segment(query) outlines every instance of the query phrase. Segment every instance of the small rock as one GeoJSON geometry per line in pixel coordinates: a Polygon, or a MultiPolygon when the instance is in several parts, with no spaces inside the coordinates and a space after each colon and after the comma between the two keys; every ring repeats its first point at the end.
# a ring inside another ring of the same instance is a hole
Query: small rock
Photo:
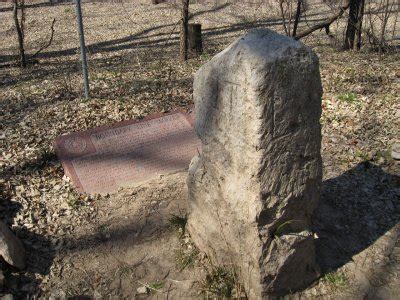
{"type": "Polygon", "coordinates": [[[22,243],[11,231],[4,223],[0,221],[0,256],[2,256],[7,263],[19,269],[25,269],[25,251],[22,243]]]}
{"type": "Polygon", "coordinates": [[[0,298],[0,300],[13,300],[14,298],[12,294],[7,294],[3,296],[0,298]]]}
{"type": "Polygon", "coordinates": [[[147,294],[147,287],[143,286],[137,288],[137,293],[140,294],[147,294]]]}
{"type": "Polygon", "coordinates": [[[400,143],[394,143],[392,147],[391,154],[392,158],[396,160],[400,160],[400,143]]]}

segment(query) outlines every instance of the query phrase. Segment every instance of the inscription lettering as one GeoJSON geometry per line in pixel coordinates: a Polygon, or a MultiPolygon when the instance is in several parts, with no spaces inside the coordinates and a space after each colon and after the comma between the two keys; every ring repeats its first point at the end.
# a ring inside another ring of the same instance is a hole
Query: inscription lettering
{"type": "Polygon", "coordinates": [[[117,191],[121,187],[126,187],[152,178],[158,175],[170,173],[174,171],[186,169],[192,157],[200,151],[201,143],[197,137],[192,126],[188,121],[186,114],[178,112],[152,119],[112,128],[88,133],[86,137],[93,145],[95,149],[94,153],[88,154],[72,158],[70,164],[76,177],[71,180],[79,181],[84,191],[91,193],[109,193],[117,191]]]}

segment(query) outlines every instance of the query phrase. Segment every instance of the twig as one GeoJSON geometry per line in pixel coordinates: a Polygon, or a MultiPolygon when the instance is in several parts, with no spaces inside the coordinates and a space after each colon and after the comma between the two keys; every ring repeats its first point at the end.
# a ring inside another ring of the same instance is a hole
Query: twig
{"type": "Polygon", "coordinates": [[[287,36],[289,36],[288,30],[286,25],[285,14],[284,10],[283,9],[283,0],[280,0],[279,2],[281,13],[282,20],[284,29],[287,36]]]}
{"type": "Polygon", "coordinates": [[[168,42],[169,44],[170,39],[176,28],[179,23],[182,22],[182,17],[178,22],[174,24],[174,26],[169,35],[164,44],[164,47],[167,46],[168,42]]]}
{"type": "Polygon", "coordinates": [[[297,40],[302,38],[306,36],[319,29],[325,28],[335,21],[340,18],[349,7],[350,5],[350,0],[346,0],[344,4],[341,6],[337,12],[328,18],[324,21],[313,26],[301,32],[294,37],[297,40]]]}
{"type": "Polygon", "coordinates": [[[169,294],[171,290],[172,283],[170,283],[168,288],[167,293],[166,299],[168,300],[169,298],[169,294]]]}
{"type": "Polygon", "coordinates": [[[51,32],[50,37],[48,42],[32,55],[31,58],[35,57],[36,56],[45,49],[49,47],[51,45],[54,35],[55,30],[54,29],[54,25],[56,21],[56,20],[54,17],[51,25],[51,32]]]}

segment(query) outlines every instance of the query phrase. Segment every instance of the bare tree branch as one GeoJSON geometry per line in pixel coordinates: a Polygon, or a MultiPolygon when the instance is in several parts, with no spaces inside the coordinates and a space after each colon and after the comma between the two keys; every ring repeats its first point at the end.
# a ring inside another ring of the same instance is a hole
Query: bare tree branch
{"type": "Polygon", "coordinates": [[[280,0],[279,2],[281,13],[282,21],[285,32],[288,37],[289,35],[289,34],[286,23],[285,17],[285,13],[283,7],[283,0],[280,0]]]}
{"type": "Polygon", "coordinates": [[[31,57],[32,58],[36,56],[45,49],[49,47],[51,45],[54,35],[55,30],[54,29],[54,25],[57,19],[53,18],[51,26],[51,32],[50,36],[49,41],[35,52],[31,57]]]}
{"type": "Polygon", "coordinates": [[[297,34],[294,38],[297,40],[302,38],[310,34],[315,31],[323,28],[327,28],[331,24],[342,16],[347,9],[349,8],[351,0],[346,0],[336,13],[331,16],[324,21],[315,25],[314,25],[307,29],[297,34]]]}

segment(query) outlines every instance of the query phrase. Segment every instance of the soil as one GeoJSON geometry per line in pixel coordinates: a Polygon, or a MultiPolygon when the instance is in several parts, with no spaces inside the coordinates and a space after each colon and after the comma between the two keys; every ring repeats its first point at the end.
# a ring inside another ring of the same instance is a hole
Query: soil
{"type": "MultiPolygon", "coordinates": [[[[13,63],[18,52],[9,3],[0,3],[0,32],[2,39],[0,50],[1,159],[0,163],[1,191],[0,216],[22,240],[28,252],[28,268],[20,272],[0,261],[0,268],[6,277],[0,294],[12,294],[17,298],[32,296],[76,297],[171,298],[213,296],[210,288],[204,285],[207,270],[206,259],[195,251],[189,237],[170,225],[173,217],[187,214],[185,172],[154,179],[145,184],[107,196],[85,195],[77,192],[66,177],[51,145],[58,135],[125,120],[139,118],[155,112],[164,112],[191,105],[192,75],[203,64],[249,28],[266,27],[283,32],[282,26],[274,8],[239,4],[192,4],[193,22],[202,22],[204,54],[185,63],[178,62],[179,11],[171,4],[152,5],[145,3],[84,3],[83,8],[90,64],[91,96],[89,100],[82,99],[82,85],[73,6],[68,3],[53,5],[34,3],[27,8],[26,41],[27,54],[32,54],[49,39],[51,19],[56,18],[54,39],[51,46],[31,60],[27,69],[22,70],[13,63]]],[[[321,276],[314,284],[301,291],[294,291],[287,298],[314,298],[395,299],[400,292],[400,163],[390,155],[392,144],[399,142],[400,114],[400,58],[398,53],[344,52],[337,48],[343,28],[343,21],[330,28],[336,37],[333,41],[319,31],[303,40],[319,55],[324,94],[322,115],[324,176],[320,204],[315,213],[314,222],[321,276]]],[[[315,12],[310,11],[308,22],[320,18],[327,10],[315,5],[315,12]]]]}

